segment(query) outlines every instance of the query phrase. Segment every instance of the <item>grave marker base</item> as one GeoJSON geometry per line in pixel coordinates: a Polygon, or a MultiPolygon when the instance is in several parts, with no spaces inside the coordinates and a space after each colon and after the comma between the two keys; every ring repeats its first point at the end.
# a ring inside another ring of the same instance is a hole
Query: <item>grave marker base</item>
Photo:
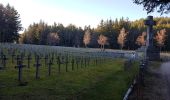
{"type": "Polygon", "coordinates": [[[147,59],[150,61],[159,61],[160,59],[160,53],[159,48],[157,48],[153,46],[154,47],[148,47],[147,52],[147,59]]]}

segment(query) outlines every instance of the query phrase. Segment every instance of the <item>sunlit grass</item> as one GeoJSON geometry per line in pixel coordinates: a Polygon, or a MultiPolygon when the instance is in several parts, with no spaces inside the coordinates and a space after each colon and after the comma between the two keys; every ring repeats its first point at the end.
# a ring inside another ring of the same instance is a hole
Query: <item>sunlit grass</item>
{"type": "MultiPolygon", "coordinates": [[[[40,79],[35,79],[35,67],[32,65],[36,63],[35,62],[33,58],[32,60],[30,69],[26,67],[24,68],[23,69],[23,76],[22,78],[24,82],[28,82],[29,83],[25,86],[18,86],[18,81],[17,79],[18,71],[19,70],[14,68],[16,61],[13,65],[10,58],[8,61],[7,67],[3,70],[0,70],[0,99],[3,100],[58,100],[73,99],[73,100],[77,98],[80,100],[107,100],[112,99],[117,100],[122,99],[125,92],[129,86],[132,80],[137,72],[137,63],[133,63],[133,66],[130,71],[124,71],[123,66],[124,60],[122,59],[108,59],[103,63],[98,63],[96,66],[93,60],[91,60],[90,65],[89,65],[85,68],[84,64],[82,69],[79,63],[79,67],[78,70],[75,64],[74,68],[75,67],[73,71],[71,69],[71,63],[68,64],[68,72],[65,71],[65,64],[61,64],[61,73],[58,72],[58,66],[56,62],[53,66],[52,64],[52,69],[51,76],[48,76],[48,67],[45,67],[44,63],[44,59],[41,59],[40,63],[41,61],[42,66],[40,66],[40,79]]],[[[27,61],[25,59],[24,64],[27,65],[27,61]]]]}

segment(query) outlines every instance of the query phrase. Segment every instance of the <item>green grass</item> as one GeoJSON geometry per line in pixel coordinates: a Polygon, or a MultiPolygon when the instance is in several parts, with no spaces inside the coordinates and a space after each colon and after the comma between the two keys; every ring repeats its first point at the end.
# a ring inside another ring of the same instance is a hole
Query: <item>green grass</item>
{"type": "MultiPolygon", "coordinates": [[[[124,94],[132,81],[137,72],[137,65],[139,63],[133,63],[133,65],[130,71],[124,71],[123,66],[124,59],[119,59],[113,60],[109,59],[111,60],[107,60],[103,63],[96,65],[95,65],[92,61],[88,67],[79,68],[77,71],[76,66],[74,71],[71,70],[71,64],[67,65],[69,66],[69,72],[65,72],[65,65],[61,66],[62,70],[61,73],[58,73],[58,67],[56,63],[52,67],[52,75],[48,77],[48,68],[44,66],[44,65],[40,67],[40,79],[35,79],[35,67],[33,67],[34,61],[32,61],[32,65],[31,68],[23,68],[23,81],[29,82],[27,86],[18,86],[17,76],[18,74],[18,70],[14,68],[14,64],[12,64],[10,59],[5,70],[0,70],[0,100],[77,100],[75,99],[82,100],[118,100],[122,99],[124,94]]],[[[40,61],[43,63],[43,60],[40,61]]]]}

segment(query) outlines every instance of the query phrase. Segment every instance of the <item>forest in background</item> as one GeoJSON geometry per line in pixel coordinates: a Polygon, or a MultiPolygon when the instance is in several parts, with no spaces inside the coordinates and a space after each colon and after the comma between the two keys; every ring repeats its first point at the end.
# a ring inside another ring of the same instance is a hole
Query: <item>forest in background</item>
{"type": "MultiPolygon", "coordinates": [[[[55,21],[53,25],[49,25],[42,20],[38,23],[34,23],[30,25],[29,26],[22,34],[17,33],[22,30],[20,16],[13,6],[12,8],[9,4],[5,6],[1,4],[0,5],[0,42],[8,42],[12,43],[14,42],[26,44],[48,45],[59,46],[80,47],[102,48],[119,49],[123,49],[134,50],[140,47],[141,46],[146,44],[146,27],[144,24],[145,19],[141,19],[133,21],[131,21],[127,18],[114,19],[114,20],[110,19],[106,20],[101,20],[99,24],[98,24],[96,28],[92,28],[89,26],[85,26],[84,28],[75,26],[76,25],[71,24],[67,26],[65,26],[61,23],[56,23],[55,21]]],[[[161,47],[161,50],[168,51],[170,51],[170,34],[169,36],[170,28],[170,18],[166,17],[160,17],[158,18],[154,18],[157,24],[154,28],[154,45],[161,47]]]]}
{"type": "MultiPolygon", "coordinates": [[[[105,43],[104,44],[106,48],[117,49],[121,49],[120,43],[118,42],[118,38],[123,28],[123,30],[126,35],[124,38],[124,44],[122,48],[123,49],[133,50],[138,48],[142,45],[145,45],[145,43],[137,43],[137,41],[143,34],[143,32],[146,32],[146,27],[144,24],[144,20],[146,19],[141,19],[134,21],[129,21],[127,17],[126,19],[122,17],[123,18],[112,20],[113,19],[105,20],[101,20],[97,28],[92,28],[89,26],[85,26],[84,28],[78,27],[72,24],[69,25],[65,27],[60,23],[54,23],[53,25],[49,25],[42,21],[38,22],[40,23],[35,23],[31,25],[25,30],[23,34],[21,34],[19,42],[21,43],[28,44],[50,45],[64,46],[75,47],[86,47],[99,48],[100,46],[99,38],[101,34],[107,38],[105,43]]],[[[154,18],[157,24],[154,28],[154,37],[156,37],[159,31],[163,30],[164,28],[166,35],[163,42],[162,49],[163,50],[169,51],[170,49],[170,36],[168,35],[170,31],[170,18],[164,17],[160,17],[158,18],[154,18]]],[[[155,41],[154,45],[157,45],[156,39],[155,41]]],[[[146,35],[142,38],[146,39],[146,35]]]]}

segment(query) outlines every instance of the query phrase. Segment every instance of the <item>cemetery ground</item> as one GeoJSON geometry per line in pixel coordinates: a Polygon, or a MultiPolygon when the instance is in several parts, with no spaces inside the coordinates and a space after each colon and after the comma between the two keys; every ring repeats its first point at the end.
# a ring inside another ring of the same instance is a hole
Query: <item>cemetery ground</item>
{"type": "MultiPolygon", "coordinates": [[[[7,55],[1,57],[1,63],[6,65],[0,71],[0,100],[78,100],[121,100],[138,72],[138,62],[132,62],[132,64],[129,68],[125,70],[124,63],[126,60],[122,58],[117,58],[113,59],[109,58],[104,58],[99,57],[91,58],[89,62],[87,61],[89,56],[83,56],[86,58],[82,58],[72,60],[73,56],[69,56],[64,63],[57,60],[63,56],[55,55],[54,58],[50,55],[48,59],[47,64],[45,64],[45,59],[43,55],[35,56],[33,52],[31,58],[29,62],[30,67],[28,67],[28,58],[29,53],[25,53],[22,61],[17,61],[17,55],[21,55],[19,54],[22,53],[17,51],[14,58],[12,58],[12,54],[8,53],[9,50],[5,49],[2,55],[7,55]],[[19,70],[21,71],[19,76],[19,70]],[[7,59],[5,61],[5,56],[7,59]]],[[[12,49],[10,46],[10,50],[12,49]]]]}

